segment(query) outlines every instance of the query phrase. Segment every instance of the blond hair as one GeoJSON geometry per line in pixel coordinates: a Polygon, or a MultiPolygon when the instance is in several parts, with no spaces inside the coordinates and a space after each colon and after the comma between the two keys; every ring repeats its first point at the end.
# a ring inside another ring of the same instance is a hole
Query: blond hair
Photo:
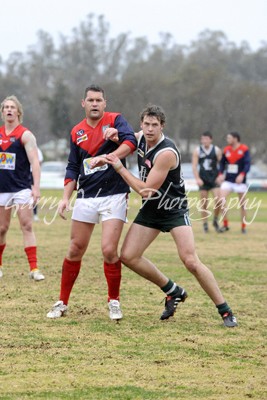
{"type": "Polygon", "coordinates": [[[15,95],[10,95],[12,96],[8,96],[2,101],[1,106],[1,116],[2,120],[4,120],[3,115],[4,106],[7,101],[13,101],[16,105],[18,112],[18,118],[20,123],[22,123],[23,119],[23,114],[24,114],[22,105],[18,99],[15,95]]]}

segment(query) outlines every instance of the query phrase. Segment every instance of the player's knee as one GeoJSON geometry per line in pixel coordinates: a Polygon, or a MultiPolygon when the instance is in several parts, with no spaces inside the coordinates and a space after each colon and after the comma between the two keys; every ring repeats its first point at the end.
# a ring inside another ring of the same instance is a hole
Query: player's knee
{"type": "Polygon", "coordinates": [[[23,232],[27,232],[28,233],[32,232],[32,221],[30,220],[26,220],[22,222],[21,223],[21,229],[23,232]]]}
{"type": "Polygon", "coordinates": [[[75,242],[71,242],[68,252],[67,257],[68,258],[72,260],[73,259],[81,259],[84,253],[84,249],[77,243],[75,242]]]}
{"type": "Polygon", "coordinates": [[[9,228],[9,224],[1,224],[0,227],[0,235],[2,236],[6,234],[9,228]]]}
{"type": "Polygon", "coordinates": [[[108,245],[102,246],[102,252],[104,259],[107,263],[112,263],[116,261],[117,261],[118,257],[117,251],[117,247],[115,247],[111,244],[106,244],[108,245]]]}
{"type": "Polygon", "coordinates": [[[134,258],[132,254],[128,253],[127,252],[122,250],[121,254],[120,255],[121,262],[126,265],[126,266],[131,265],[134,263],[134,258]]]}
{"type": "Polygon", "coordinates": [[[185,255],[182,259],[183,262],[186,267],[187,268],[189,272],[195,275],[197,273],[198,269],[199,263],[197,259],[194,255],[185,255]]]}

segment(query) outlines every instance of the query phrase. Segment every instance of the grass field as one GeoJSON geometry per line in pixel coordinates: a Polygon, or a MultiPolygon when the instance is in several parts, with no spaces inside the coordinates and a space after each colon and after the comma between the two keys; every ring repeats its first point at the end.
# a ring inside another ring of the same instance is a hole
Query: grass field
{"type": "MultiPolygon", "coordinates": [[[[239,211],[234,209],[230,211],[231,230],[224,234],[202,234],[202,222],[196,220],[199,215],[193,205],[191,210],[198,254],[214,273],[225,297],[237,315],[239,326],[233,330],[225,328],[213,304],[200,288],[193,276],[186,271],[177,257],[175,247],[169,234],[161,234],[146,253],[168,276],[173,278],[188,291],[189,296],[186,302],[180,306],[174,318],[167,322],[162,322],[158,319],[164,307],[162,291],[124,267],[120,298],[125,318],[118,324],[109,320],[106,301],[106,284],[103,273],[100,249],[100,238],[101,228],[97,226],[70,299],[68,316],[57,320],[48,320],[45,315],[58,297],[62,263],[69,241],[70,217],[65,222],[58,217],[54,218],[55,204],[61,197],[61,191],[43,191],[42,195],[51,199],[40,210],[41,221],[34,224],[38,242],[39,264],[46,277],[45,281],[37,283],[28,280],[28,269],[17,219],[12,219],[4,257],[4,276],[0,282],[1,291],[0,338],[0,400],[42,399],[143,400],[192,399],[219,400],[266,399],[266,313],[267,193],[249,193],[249,216],[255,220],[248,226],[248,235],[240,234],[239,211]],[[255,213],[257,203],[260,207],[255,213]]],[[[130,200],[129,221],[136,213],[140,202],[133,193],[130,200]]],[[[126,224],[124,235],[128,228],[126,224]]]]}

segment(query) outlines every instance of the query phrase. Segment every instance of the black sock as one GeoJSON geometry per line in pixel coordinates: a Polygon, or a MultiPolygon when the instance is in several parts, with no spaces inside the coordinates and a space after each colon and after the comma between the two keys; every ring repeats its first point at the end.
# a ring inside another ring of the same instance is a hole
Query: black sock
{"type": "Polygon", "coordinates": [[[228,302],[225,302],[219,305],[216,305],[217,308],[220,315],[222,315],[228,312],[231,312],[231,309],[227,303],[228,302]]]}
{"type": "Polygon", "coordinates": [[[174,296],[179,293],[179,289],[180,289],[178,285],[171,280],[169,279],[168,283],[163,287],[160,289],[168,296],[174,296]]]}

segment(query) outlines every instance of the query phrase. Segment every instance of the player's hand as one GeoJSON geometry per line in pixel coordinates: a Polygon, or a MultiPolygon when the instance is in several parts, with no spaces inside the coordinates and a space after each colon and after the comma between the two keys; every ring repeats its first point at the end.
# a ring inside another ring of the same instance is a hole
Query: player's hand
{"type": "Polygon", "coordinates": [[[221,175],[218,175],[215,181],[217,184],[221,185],[224,180],[225,180],[225,176],[223,174],[219,174],[221,175]]]}
{"type": "Polygon", "coordinates": [[[103,133],[103,138],[106,140],[110,140],[116,143],[120,142],[119,141],[118,130],[115,128],[107,128],[103,133]]]}
{"type": "Polygon", "coordinates": [[[107,163],[106,156],[107,155],[100,155],[102,156],[93,157],[90,161],[90,166],[92,169],[96,167],[102,166],[107,163]]]}
{"type": "Polygon", "coordinates": [[[34,207],[37,204],[40,199],[41,195],[40,197],[40,189],[35,187],[33,184],[32,188],[32,192],[33,204],[34,207]]]}
{"type": "Polygon", "coordinates": [[[238,184],[239,184],[243,183],[244,177],[244,175],[243,174],[239,174],[236,178],[235,182],[238,184]]]}
{"type": "Polygon", "coordinates": [[[64,199],[60,201],[59,204],[58,208],[58,212],[61,218],[65,220],[67,219],[65,215],[64,214],[65,209],[68,213],[70,211],[69,206],[69,201],[64,199]]]}
{"type": "Polygon", "coordinates": [[[202,179],[200,178],[199,177],[196,181],[197,185],[199,186],[203,186],[204,183],[202,179]]]}
{"type": "Polygon", "coordinates": [[[111,153],[106,156],[107,160],[108,163],[111,164],[116,171],[117,173],[123,166],[123,165],[119,158],[115,155],[111,153]]]}

